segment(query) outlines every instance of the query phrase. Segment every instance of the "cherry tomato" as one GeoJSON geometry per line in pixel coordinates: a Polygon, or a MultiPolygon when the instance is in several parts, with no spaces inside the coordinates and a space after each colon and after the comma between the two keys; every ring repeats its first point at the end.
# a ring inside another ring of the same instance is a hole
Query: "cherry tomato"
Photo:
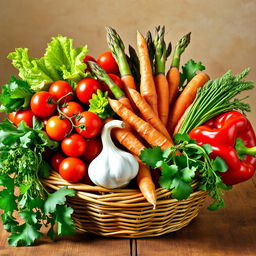
{"type": "Polygon", "coordinates": [[[85,72],[91,72],[91,70],[88,64],[87,63],[87,61],[91,61],[96,62],[96,60],[91,56],[87,55],[84,59],[84,61],[87,65],[87,68],[86,68],[85,72]]]}
{"type": "MultiPolygon", "coordinates": [[[[108,74],[109,76],[116,85],[121,89],[123,88],[123,83],[121,79],[119,78],[120,77],[114,74],[108,74]]],[[[108,91],[108,95],[111,97],[113,97],[113,94],[109,88],[105,83],[102,83],[103,89],[104,91],[108,91]]]]}
{"type": "Polygon", "coordinates": [[[56,171],[59,172],[59,167],[61,163],[65,158],[61,153],[57,153],[53,155],[50,162],[51,163],[51,167],[56,171]]]}
{"type": "Polygon", "coordinates": [[[59,141],[63,140],[66,135],[71,131],[72,126],[69,120],[65,119],[62,119],[58,116],[52,116],[47,122],[46,127],[46,131],[48,135],[51,139],[59,141]]]}
{"type": "Polygon", "coordinates": [[[109,51],[107,52],[105,52],[100,55],[97,60],[97,64],[103,68],[107,73],[110,73],[119,74],[119,69],[117,64],[111,52],[109,51]]]}
{"type": "Polygon", "coordinates": [[[85,164],[81,159],[74,157],[67,157],[69,158],[65,158],[61,163],[59,167],[59,172],[63,179],[67,180],[69,182],[77,182],[83,178],[87,170],[87,166],[85,164]]]}
{"type": "Polygon", "coordinates": [[[92,94],[97,93],[97,89],[102,90],[102,86],[101,83],[96,80],[92,78],[85,78],[78,82],[76,89],[76,94],[78,98],[82,103],[89,104],[89,100],[92,98],[92,94]]]}
{"type": "Polygon", "coordinates": [[[102,143],[100,138],[99,137],[95,137],[95,138],[86,139],[86,140],[87,147],[85,153],[81,156],[83,160],[89,163],[95,158],[97,157],[102,150],[102,143]]]}
{"type": "Polygon", "coordinates": [[[83,109],[81,105],[75,102],[71,101],[67,103],[66,104],[63,108],[62,106],[61,110],[62,112],[69,117],[74,117],[72,116],[77,115],[81,113],[82,111],[83,113],[83,109]]]}
{"type": "Polygon", "coordinates": [[[13,112],[8,115],[8,118],[16,125],[17,125],[22,121],[24,121],[31,129],[33,126],[33,121],[34,113],[29,109],[27,110],[20,110],[16,112],[13,112]]]}
{"type": "Polygon", "coordinates": [[[91,138],[96,136],[100,131],[102,124],[102,122],[100,118],[94,113],[87,111],[85,111],[80,114],[81,116],[81,118],[75,121],[76,125],[76,126],[80,126],[82,127],[75,127],[76,131],[84,137],[87,138],[91,138]]]}
{"type": "Polygon", "coordinates": [[[77,134],[72,134],[72,135],[64,139],[61,143],[61,147],[63,152],[68,156],[74,157],[78,157],[85,153],[87,144],[85,140],[81,135],[77,134]]]}
{"type": "Polygon", "coordinates": [[[32,97],[30,102],[31,108],[31,109],[36,116],[43,117],[48,117],[52,115],[55,111],[56,110],[56,106],[55,101],[56,103],[56,98],[48,92],[44,91],[42,91],[35,93],[32,97]]]}
{"type": "Polygon", "coordinates": [[[64,97],[60,102],[62,104],[71,100],[73,96],[73,90],[71,86],[68,82],[61,80],[59,80],[52,83],[49,89],[49,93],[55,97],[58,100],[63,97],[64,97]],[[70,93],[69,95],[66,94],[70,93]],[[67,95],[66,97],[63,96],[67,95]]]}

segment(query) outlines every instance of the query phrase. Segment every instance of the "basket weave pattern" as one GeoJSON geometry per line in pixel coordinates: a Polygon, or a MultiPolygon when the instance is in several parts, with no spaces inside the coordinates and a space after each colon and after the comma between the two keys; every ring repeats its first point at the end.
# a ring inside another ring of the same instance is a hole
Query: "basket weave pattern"
{"type": "Polygon", "coordinates": [[[74,210],[72,217],[75,223],[77,230],[84,232],[89,232],[104,236],[115,237],[140,238],[143,237],[157,236],[178,230],[188,225],[190,221],[196,217],[205,200],[207,193],[206,191],[196,190],[197,184],[193,183],[194,191],[188,199],[180,201],[171,198],[171,194],[169,190],[159,188],[156,190],[157,194],[157,205],[155,209],[147,202],[139,190],[133,189],[119,189],[111,190],[95,186],[91,186],[83,184],[72,184],[67,182],[60,177],[58,173],[54,172],[50,177],[41,182],[49,189],[56,190],[64,186],[77,190],[76,196],[68,199],[68,203],[74,210]]]}

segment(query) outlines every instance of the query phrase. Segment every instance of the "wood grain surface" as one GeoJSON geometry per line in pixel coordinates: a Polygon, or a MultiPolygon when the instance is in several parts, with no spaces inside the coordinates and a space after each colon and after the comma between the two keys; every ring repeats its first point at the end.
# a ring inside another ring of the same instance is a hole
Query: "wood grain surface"
{"type": "Polygon", "coordinates": [[[237,256],[256,256],[256,177],[253,179],[242,184],[235,186],[233,190],[226,192],[225,199],[227,205],[225,209],[213,212],[207,210],[207,205],[211,202],[208,200],[198,216],[190,225],[183,229],[173,233],[159,237],[140,239],[119,239],[105,238],[89,234],[78,234],[72,237],[65,237],[59,238],[54,243],[45,238],[38,242],[35,246],[15,248],[7,245],[7,234],[2,228],[0,223],[0,255],[3,256],[38,256],[44,255],[65,256],[73,255],[86,256],[124,256],[188,256],[203,256],[207,255],[214,256],[237,256]]]}

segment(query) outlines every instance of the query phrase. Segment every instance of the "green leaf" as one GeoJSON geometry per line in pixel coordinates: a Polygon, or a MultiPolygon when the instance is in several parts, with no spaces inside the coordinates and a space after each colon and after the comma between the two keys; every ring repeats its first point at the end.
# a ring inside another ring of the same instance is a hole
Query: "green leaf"
{"type": "Polygon", "coordinates": [[[175,133],[174,138],[175,144],[180,144],[178,143],[186,142],[190,143],[197,144],[195,140],[191,139],[189,135],[185,133],[182,134],[180,133],[176,134],[175,133]]]}
{"type": "Polygon", "coordinates": [[[4,229],[8,232],[11,232],[12,233],[15,229],[18,224],[18,223],[14,217],[9,213],[11,212],[5,212],[3,213],[2,213],[1,217],[4,229]]]}
{"type": "Polygon", "coordinates": [[[44,127],[44,123],[36,118],[37,117],[33,116],[33,129],[36,130],[42,130],[44,127]]]}
{"type": "Polygon", "coordinates": [[[8,84],[2,86],[2,92],[0,95],[0,101],[2,105],[0,107],[0,112],[4,112],[9,113],[22,109],[28,108],[30,103],[30,100],[34,92],[30,89],[30,85],[26,82],[22,80],[19,80],[14,77],[11,77],[11,79],[8,84]]]}
{"type": "Polygon", "coordinates": [[[16,201],[17,197],[14,195],[13,191],[8,189],[3,189],[5,190],[0,191],[0,209],[5,210],[3,211],[12,213],[15,210],[17,210],[17,206],[16,201]]]}
{"type": "Polygon", "coordinates": [[[213,152],[212,147],[210,144],[203,144],[201,147],[205,150],[207,154],[209,154],[213,152]]]}
{"type": "Polygon", "coordinates": [[[34,243],[35,240],[39,239],[42,235],[42,233],[38,232],[36,227],[27,223],[26,223],[22,225],[21,225],[16,228],[16,232],[9,236],[8,241],[9,245],[14,246],[28,246],[34,243]]]}
{"type": "Polygon", "coordinates": [[[186,84],[195,76],[197,71],[200,71],[205,70],[205,66],[202,65],[202,62],[197,62],[197,64],[194,60],[190,59],[183,67],[182,65],[182,71],[180,79],[180,87],[185,87],[185,81],[186,83],[186,84]]]}
{"type": "Polygon", "coordinates": [[[45,202],[44,206],[44,210],[46,214],[55,212],[56,210],[57,205],[62,205],[64,204],[66,200],[66,196],[73,196],[75,195],[75,191],[73,189],[69,189],[66,187],[62,187],[62,188],[51,194],[50,194],[45,202]]]}
{"type": "Polygon", "coordinates": [[[51,167],[47,162],[43,160],[40,164],[39,171],[39,176],[45,178],[49,177],[50,173],[51,167]]]}
{"type": "Polygon", "coordinates": [[[163,160],[162,151],[160,147],[159,146],[155,146],[151,148],[146,148],[141,151],[140,156],[139,156],[141,160],[149,166],[153,168],[157,168],[156,167],[157,162],[163,160]]]}
{"type": "Polygon", "coordinates": [[[98,115],[101,119],[104,119],[112,116],[115,114],[111,107],[110,106],[107,97],[108,97],[108,93],[107,91],[103,93],[101,90],[97,90],[97,94],[93,94],[91,99],[89,101],[90,105],[89,106],[89,111],[94,113],[98,115]]]}
{"type": "Polygon", "coordinates": [[[178,178],[175,178],[172,183],[171,187],[174,187],[173,191],[172,189],[172,194],[173,198],[175,198],[179,200],[182,200],[188,198],[189,196],[193,191],[192,187],[190,185],[178,178]]]}
{"type": "Polygon", "coordinates": [[[213,169],[214,171],[225,172],[228,170],[228,167],[226,163],[221,157],[217,156],[214,161],[213,164],[213,169]]]}
{"type": "Polygon", "coordinates": [[[58,235],[73,235],[75,232],[75,226],[73,221],[71,217],[72,212],[73,214],[73,209],[69,207],[66,205],[58,205],[56,209],[56,220],[58,232],[58,235]]]}
{"type": "Polygon", "coordinates": [[[25,210],[24,210],[21,212],[19,214],[25,222],[31,225],[33,225],[37,223],[37,219],[36,214],[31,211],[27,209],[25,210]]]}
{"type": "Polygon", "coordinates": [[[193,180],[191,179],[195,177],[195,173],[197,169],[194,167],[188,168],[190,167],[187,167],[185,168],[180,171],[182,173],[182,177],[181,175],[183,181],[189,183],[187,182],[191,182],[193,180]]]}

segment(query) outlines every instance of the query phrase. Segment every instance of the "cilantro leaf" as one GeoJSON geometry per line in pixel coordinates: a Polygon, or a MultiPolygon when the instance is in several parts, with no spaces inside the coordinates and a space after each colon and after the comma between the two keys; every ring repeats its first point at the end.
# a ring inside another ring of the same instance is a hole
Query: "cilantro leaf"
{"type": "Polygon", "coordinates": [[[172,182],[171,187],[173,187],[172,194],[173,198],[180,200],[182,200],[188,198],[189,196],[193,191],[192,187],[189,184],[178,178],[175,178],[172,182]]]}
{"type": "Polygon", "coordinates": [[[93,94],[91,99],[89,101],[90,105],[89,106],[89,111],[94,113],[98,115],[101,119],[104,119],[110,117],[114,115],[114,112],[110,106],[107,98],[108,96],[108,92],[102,92],[101,90],[97,90],[97,94],[93,94]]]}
{"type": "Polygon", "coordinates": [[[15,210],[17,210],[17,205],[16,201],[17,197],[14,194],[12,190],[10,191],[9,189],[5,189],[1,191],[0,192],[0,209],[4,210],[6,212],[11,212],[11,213],[15,210]]]}
{"type": "Polygon", "coordinates": [[[153,168],[156,168],[158,162],[162,160],[163,160],[163,153],[160,147],[159,146],[155,146],[151,148],[146,148],[141,151],[139,156],[141,160],[149,166],[153,168]]]}
{"type": "Polygon", "coordinates": [[[194,60],[190,59],[183,67],[182,65],[182,72],[180,78],[180,87],[183,88],[185,87],[185,83],[186,84],[196,75],[196,71],[200,71],[205,70],[205,66],[202,65],[202,62],[197,62],[197,64],[194,60]]]}
{"type": "Polygon", "coordinates": [[[2,89],[2,93],[0,95],[0,100],[1,104],[0,108],[0,112],[4,112],[9,113],[22,109],[28,108],[30,103],[30,100],[34,92],[30,89],[30,85],[26,82],[22,80],[19,80],[12,76],[11,79],[8,84],[3,85],[2,89]]]}
{"type": "Polygon", "coordinates": [[[227,171],[228,167],[226,163],[222,158],[217,156],[214,161],[213,164],[213,169],[214,171],[225,172],[227,171]]]}
{"type": "Polygon", "coordinates": [[[45,202],[44,206],[44,210],[46,214],[49,213],[55,212],[56,210],[57,205],[62,205],[64,204],[66,200],[66,196],[73,196],[75,195],[75,191],[73,189],[69,189],[66,187],[62,187],[62,188],[51,194],[50,194],[45,202]]]}
{"type": "Polygon", "coordinates": [[[69,207],[66,205],[58,205],[56,209],[56,222],[58,225],[57,229],[58,229],[57,233],[59,234],[57,235],[71,235],[75,233],[75,227],[72,219],[71,218],[71,214],[73,213],[73,209],[69,207]]]}

